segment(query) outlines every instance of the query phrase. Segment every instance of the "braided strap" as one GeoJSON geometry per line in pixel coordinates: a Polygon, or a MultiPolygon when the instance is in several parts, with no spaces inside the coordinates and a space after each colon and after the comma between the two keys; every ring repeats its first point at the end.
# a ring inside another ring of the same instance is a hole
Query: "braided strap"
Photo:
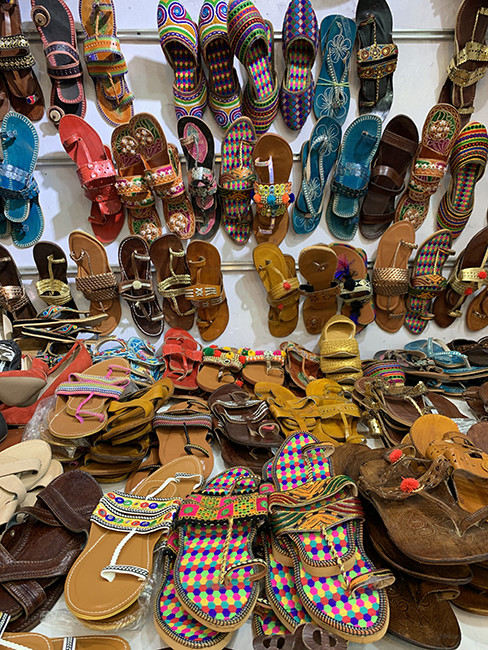
{"type": "Polygon", "coordinates": [[[53,278],[47,278],[36,282],[36,288],[39,296],[47,305],[63,306],[71,300],[71,292],[69,286],[61,280],[53,278]]]}
{"type": "Polygon", "coordinates": [[[433,273],[420,276],[415,276],[411,279],[408,292],[411,296],[425,300],[430,300],[447,287],[447,279],[440,274],[433,273]]]}
{"type": "Polygon", "coordinates": [[[133,176],[131,177],[117,177],[115,184],[115,188],[119,196],[120,200],[127,209],[137,209],[149,207],[155,205],[155,199],[148,187],[143,176],[133,176]]]}
{"type": "Polygon", "coordinates": [[[296,300],[296,295],[300,285],[298,279],[295,277],[285,279],[282,283],[273,285],[268,293],[268,301],[271,305],[277,302],[281,302],[285,299],[290,298],[294,299],[292,301],[296,300]]]}
{"type": "Polygon", "coordinates": [[[29,42],[22,33],[17,35],[13,35],[0,37],[0,52],[5,52],[8,56],[0,56],[0,70],[19,70],[31,68],[35,64],[35,60],[30,51],[29,42]],[[9,57],[9,52],[13,53],[9,57]]]}
{"type": "Polygon", "coordinates": [[[225,291],[221,285],[208,285],[199,284],[193,285],[185,289],[185,297],[196,307],[201,308],[205,308],[221,304],[226,299],[225,291]]]}
{"type": "Polygon", "coordinates": [[[397,296],[406,294],[408,291],[409,280],[410,274],[408,269],[402,269],[391,267],[373,268],[373,284],[375,293],[385,296],[397,296]]]}
{"type": "Polygon", "coordinates": [[[118,299],[118,284],[115,275],[111,272],[108,273],[100,274],[83,277],[77,277],[75,281],[77,290],[79,290],[84,295],[87,300],[100,302],[118,299]]]}
{"type": "Polygon", "coordinates": [[[246,520],[266,517],[268,510],[267,494],[252,493],[232,496],[213,496],[201,494],[195,494],[182,501],[177,521],[177,525],[197,522],[201,523],[222,522],[230,519],[248,521],[246,520]]]}
{"type": "Polygon", "coordinates": [[[11,285],[6,286],[0,286],[0,306],[14,313],[21,309],[30,302],[26,294],[23,286],[11,285]]]}
{"type": "Polygon", "coordinates": [[[189,411],[178,413],[178,411],[167,411],[158,412],[153,419],[153,427],[156,428],[162,427],[173,428],[176,426],[184,426],[189,427],[204,428],[210,431],[213,429],[212,417],[210,414],[198,412],[189,413],[189,411]]]}
{"type": "Polygon", "coordinates": [[[368,79],[380,79],[391,74],[396,70],[398,57],[398,49],[395,43],[387,44],[375,44],[358,50],[357,55],[357,70],[359,78],[368,79]]]}

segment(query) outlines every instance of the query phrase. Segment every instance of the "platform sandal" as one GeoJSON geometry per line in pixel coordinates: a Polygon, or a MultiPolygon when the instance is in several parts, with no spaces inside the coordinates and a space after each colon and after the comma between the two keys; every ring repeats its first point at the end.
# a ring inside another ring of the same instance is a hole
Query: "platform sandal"
{"type": "Polygon", "coordinates": [[[320,244],[308,247],[301,251],[298,260],[298,266],[301,274],[306,280],[305,284],[300,285],[300,294],[306,297],[302,307],[304,324],[308,333],[315,334],[320,333],[324,325],[337,311],[337,300],[340,290],[339,283],[334,279],[337,267],[337,256],[332,248],[320,244]]]}
{"type": "Polygon", "coordinates": [[[39,281],[36,282],[36,289],[39,296],[48,306],[65,306],[75,310],[78,309],[71,293],[67,278],[67,259],[62,249],[56,244],[52,242],[38,242],[33,249],[33,256],[39,275],[39,281]]]}
{"type": "Polygon", "coordinates": [[[52,87],[50,100],[51,105],[47,110],[47,116],[56,127],[61,118],[64,114],[75,114],[84,119],[86,111],[86,101],[82,77],[83,73],[77,48],[77,42],[74,19],[70,10],[63,0],[31,0],[32,7],[31,16],[42,42],[47,64],[47,72],[51,80],[52,87]]]}
{"type": "Polygon", "coordinates": [[[112,126],[127,123],[133,114],[133,106],[134,96],[129,90],[125,76],[127,72],[127,66],[120,47],[120,42],[117,36],[115,17],[115,8],[112,0],[80,0],[80,19],[85,32],[85,39],[83,44],[85,61],[88,73],[92,77],[95,87],[98,109],[103,118],[112,126]]]}

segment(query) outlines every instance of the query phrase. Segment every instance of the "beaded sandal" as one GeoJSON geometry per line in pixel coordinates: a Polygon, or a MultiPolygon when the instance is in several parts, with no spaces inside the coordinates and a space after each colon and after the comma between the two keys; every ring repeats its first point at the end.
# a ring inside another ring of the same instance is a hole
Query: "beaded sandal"
{"type": "Polygon", "coordinates": [[[245,361],[241,351],[234,348],[213,346],[203,348],[202,364],[197,375],[197,383],[200,389],[208,393],[212,393],[223,385],[232,384],[236,381],[245,361]]]}
{"type": "Polygon", "coordinates": [[[39,274],[39,280],[36,284],[37,292],[39,296],[47,305],[64,306],[76,310],[77,308],[69,287],[67,277],[67,261],[63,251],[58,245],[52,242],[39,242],[34,246],[33,253],[34,260],[39,274]]]}
{"type": "Polygon", "coordinates": [[[283,386],[285,377],[284,368],[286,353],[281,350],[254,350],[247,348],[241,348],[238,352],[243,364],[242,375],[245,381],[253,385],[262,381],[276,383],[283,386]]]}
{"type": "Polygon", "coordinates": [[[142,389],[156,382],[161,376],[162,372],[163,360],[157,355],[153,346],[148,342],[136,337],[130,337],[128,340],[124,339],[118,339],[110,337],[98,341],[92,349],[92,357],[94,361],[109,360],[114,357],[121,357],[128,360],[131,372],[130,377],[131,381],[142,389]]]}

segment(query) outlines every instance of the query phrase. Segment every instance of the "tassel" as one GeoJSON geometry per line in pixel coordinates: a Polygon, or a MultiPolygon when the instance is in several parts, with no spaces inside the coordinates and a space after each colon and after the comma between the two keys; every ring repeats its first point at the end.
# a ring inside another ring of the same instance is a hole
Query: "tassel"
{"type": "Polygon", "coordinates": [[[334,278],[339,281],[351,276],[350,264],[346,256],[338,256],[337,263],[337,269],[334,278]]]}

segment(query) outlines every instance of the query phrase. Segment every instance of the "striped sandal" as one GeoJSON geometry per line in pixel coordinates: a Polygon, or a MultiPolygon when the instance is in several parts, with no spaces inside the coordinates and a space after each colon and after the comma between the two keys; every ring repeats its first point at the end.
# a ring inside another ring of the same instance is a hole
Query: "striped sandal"
{"type": "Polygon", "coordinates": [[[471,122],[462,129],[454,144],[449,160],[451,179],[449,187],[443,196],[439,205],[437,215],[437,229],[451,229],[453,241],[460,235],[467,223],[473,210],[476,183],[482,178],[485,172],[488,156],[488,134],[485,126],[478,122],[471,122]]]}

